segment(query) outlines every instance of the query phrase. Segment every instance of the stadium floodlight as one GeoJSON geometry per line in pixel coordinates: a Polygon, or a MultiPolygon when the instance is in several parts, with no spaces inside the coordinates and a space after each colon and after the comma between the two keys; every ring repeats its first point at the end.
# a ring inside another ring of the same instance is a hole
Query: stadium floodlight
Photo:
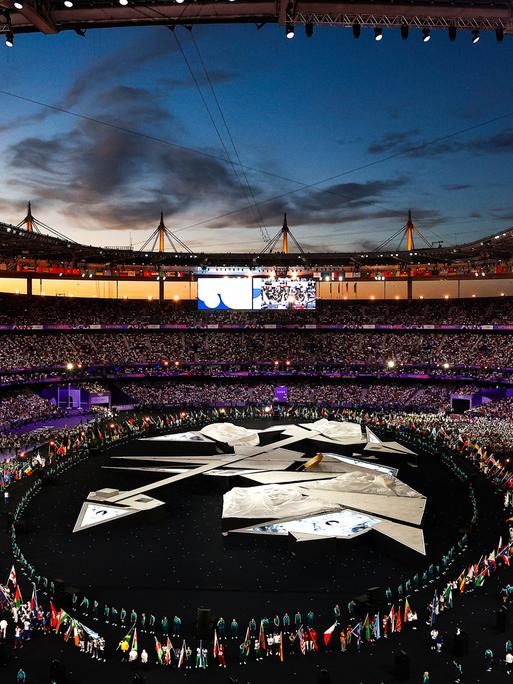
{"type": "Polygon", "coordinates": [[[382,28],[381,27],[377,27],[374,29],[375,39],[377,41],[381,41],[383,37],[382,30],[382,28]]]}
{"type": "Polygon", "coordinates": [[[450,366],[448,362],[444,362],[443,364],[443,368],[446,370],[450,368],[450,366]]]}
{"type": "Polygon", "coordinates": [[[120,5],[125,6],[129,5],[128,4],[128,0],[118,0],[120,5]]]}
{"type": "Polygon", "coordinates": [[[23,2],[20,0],[15,0],[13,4],[16,10],[21,10],[23,9],[23,2]]]}
{"type": "Polygon", "coordinates": [[[72,8],[73,7],[73,3],[72,0],[64,0],[64,6],[68,8],[72,8]]]}
{"type": "Polygon", "coordinates": [[[388,360],[387,362],[387,366],[389,369],[393,369],[395,366],[396,365],[394,360],[388,360]]]}
{"type": "Polygon", "coordinates": [[[289,21],[286,26],[286,37],[287,39],[291,39],[294,38],[295,33],[293,23],[292,25],[289,21]]]}
{"type": "Polygon", "coordinates": [[[424,43],[429,42],[431,38],[430,33],[430,29],[426,28],[424,28],[422,32],[423,34],[423,41],[424,43]]]}
{"type": "Polygon", "coordinates": [[[12,48],[14,45],[14,36],[11,30],[6,33],[5,44],[7,47],[12,48]]]}
{"type": "Polygon", "coordinates": [[[70,371],[73,370],[74,366],[75,365],[71,362],[67,362],[66,367],[66,369],[70,371]]]}
{"type": "Polygon", "coordinates": [[[472,44],[474,44],[478,43],[480,39],[480,35],[479,30],[473,30],[472,33],[472,44]]]}

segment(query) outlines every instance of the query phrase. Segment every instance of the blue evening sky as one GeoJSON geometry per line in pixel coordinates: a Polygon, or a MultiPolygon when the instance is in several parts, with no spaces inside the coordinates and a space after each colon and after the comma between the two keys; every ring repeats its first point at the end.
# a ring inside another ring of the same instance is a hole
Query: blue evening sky
{"type": "Polygon", "coordinates": [[[450,43],[446,32],[435,31],[426,45],[417,30],[404,42],[396,30],[385,31],[380,44],[369,29],[356,41],[349,29],[316,28],[310,40],[298,26],[294,40],[286,40],[281,26],[194,26],[193,34],[246,174],[226,159],[237,160],[191,35],[181,27],[176,32],[226,149],[222,144],[172,33],[164,27],[89,31],[84,39],[71,32],[55,36],[18,35],[13,49],[1,48],[0,90],[63,108],[98,121],[85,120],[0,93],[0,219],[17,224],[30,198],[35,216],[78,241],[107,245],[141,243],[156,225],[162,209],[168,226],[194,249],[218,251],[259,250],[265,245],[259,225],[274,235],[286,210],[293,234],[308,249],[344,250],[373,247],[402,226],[409,208],[427,239],[460,243],[513,225],[513,93],[510,81],[513,63],[513,37],[498,45],[491,33],[472,46],[469,33],[459,32],[455,43],[450,43]],[[441,140],[446,135],[473,127],[468,133],[441,140]],[[509,116],[488,125],[480,124],[511,112],[509,116]]]}

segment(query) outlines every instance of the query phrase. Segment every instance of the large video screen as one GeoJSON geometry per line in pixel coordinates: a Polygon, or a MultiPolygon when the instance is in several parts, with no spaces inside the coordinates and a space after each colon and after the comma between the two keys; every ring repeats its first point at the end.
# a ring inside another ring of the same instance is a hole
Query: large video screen
{"type": "Polygon", "coordinates": [[[279,279],[270,279],[255,278],[253,281],[253,309],[267,310],[276,309],[316,309],[316,289],[314,280],[281,278],[279,279]]]}
{"type": "Polygon", "coordinates": [[[315,281],[306,279],[270,278],[230,277],[216,278],[198,277],[198,309],[205,310],[233,310],[316,309],[316,290],[315,281]]]}
{"type": "Polygon", "coordinates": [[[200,277],[198,280],[198,309],[205,310],[231,310],[252,309],[252,283],[251,278],[245,277],[234,277],[212,278],[200,277]]]}

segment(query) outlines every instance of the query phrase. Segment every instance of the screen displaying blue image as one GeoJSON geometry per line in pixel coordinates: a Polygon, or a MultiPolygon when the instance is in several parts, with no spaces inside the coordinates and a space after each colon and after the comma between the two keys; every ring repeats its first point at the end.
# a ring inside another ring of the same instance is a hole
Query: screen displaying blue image
{"type": "Polygon", "coordinates": [[[252,309],[252,283],[251,278],[245,277],[230,277],[214,278],[200,277],[198,280],[198,309],[203,310],[239,310],[252,309]]]}

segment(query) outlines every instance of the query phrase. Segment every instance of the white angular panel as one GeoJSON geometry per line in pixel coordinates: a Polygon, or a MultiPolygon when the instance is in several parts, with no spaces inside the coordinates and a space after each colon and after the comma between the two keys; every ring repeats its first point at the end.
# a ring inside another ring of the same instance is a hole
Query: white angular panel
{"type": "Polygon", "coordinates": [[[426,554],[423,530],[420,528],[404,525],[390,521],[382,521],[375,529],[379,532],[391,538],[401,544],[404,545],[422,555],[426,554]]]}
{"type": "Polygon", "coordinates": [[[379,518],[363,513],[346,509],[287,520],[277,520],[258,525],[238,529],[233,531],[255,534],[280,535],[281,536],[289,534],[296,535],[310,535],[325,538],[341,538],[348,539],[364,534],[381,522],[379,518]]]}
{"type": "Polygon", "coordinates": [[[179,433],[175,433],[164,435],[146,438],[142,438],[138,441],[149,441],[151,442],[155,441],[159,442],[166,441],[199,442],[212,442],[209,438],[203,434],[199,432],[188,431],[188,432],[179,433]]]}
{"type": "Polygon", "coordinates": [[[73,529],[73,533],[85,530],[95,526],[137,513],[139,511],[129,508],[110,506],[106,504],[86,501],[82,506],[80,513],[73,529]]]}

